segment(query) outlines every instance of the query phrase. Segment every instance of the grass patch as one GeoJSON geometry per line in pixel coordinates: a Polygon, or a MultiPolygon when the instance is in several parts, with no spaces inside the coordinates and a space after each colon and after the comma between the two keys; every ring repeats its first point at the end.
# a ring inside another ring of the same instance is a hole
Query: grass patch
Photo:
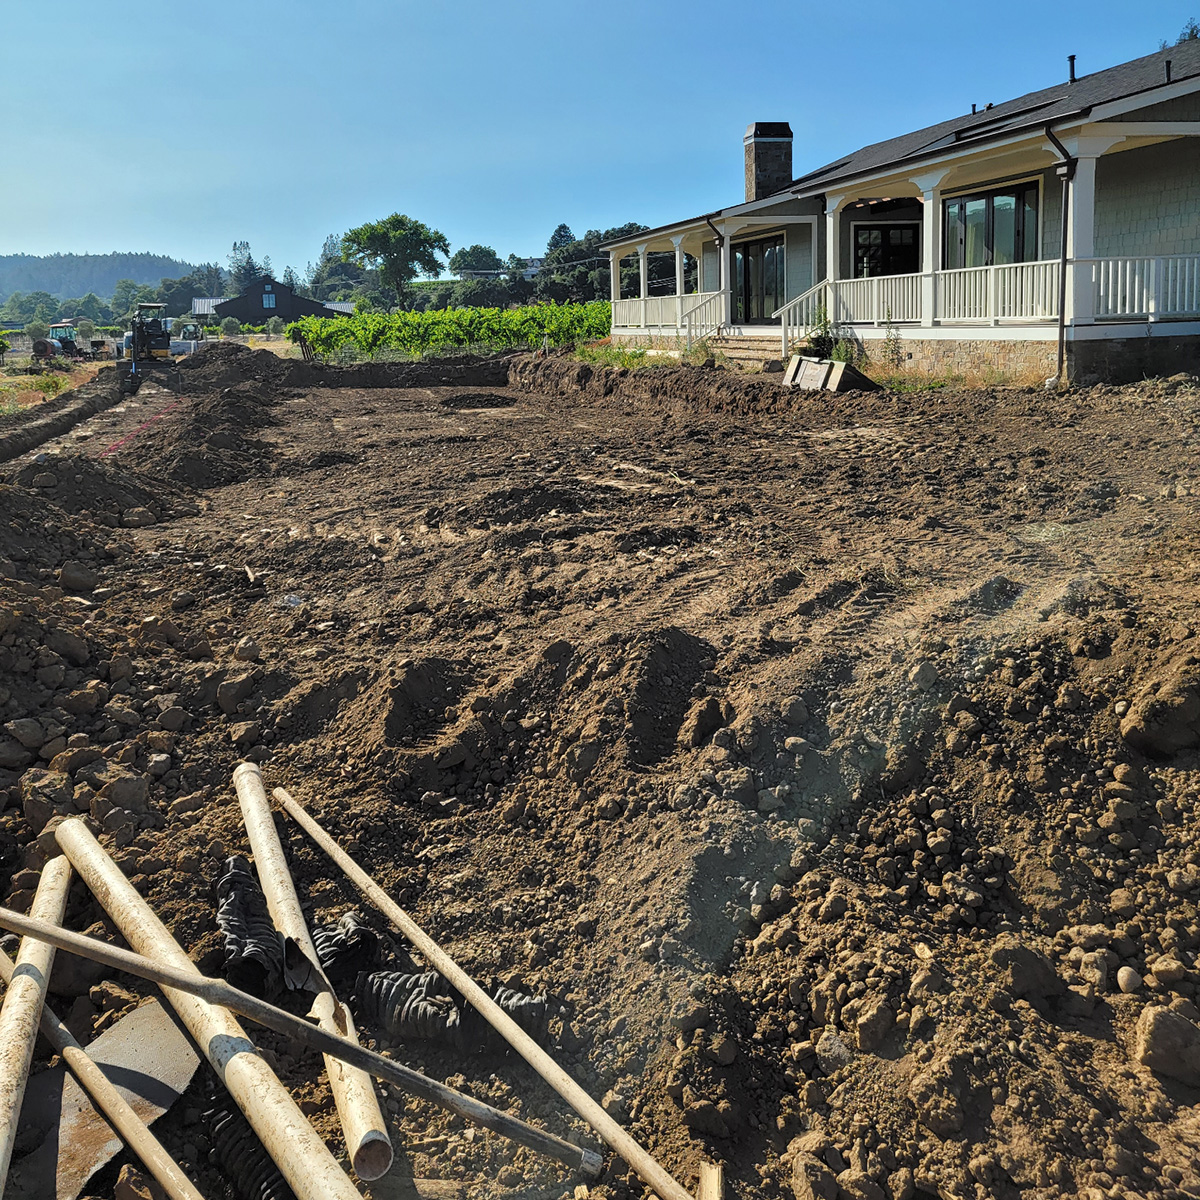
{"type": "Polygon", "coordinates": [[[595,365],[636,369],[655,367],[674,367],[680,365],[680,360],[671,355],[661,354],[651,354],[644,348],[623,349],[612,345],[594,344],[577,346],[573,356],[580,361],[595,365]]]}

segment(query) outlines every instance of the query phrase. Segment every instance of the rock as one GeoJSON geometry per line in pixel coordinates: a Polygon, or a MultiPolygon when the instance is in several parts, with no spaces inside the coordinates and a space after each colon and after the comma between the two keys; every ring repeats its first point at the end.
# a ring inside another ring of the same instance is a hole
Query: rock
{"type": "Polygon", "coordinates": [[[709,1100],[700,1098],[685,1101],[682,1120],[685,1126],[699,1133],[722,1138],[728,1137],[731,1131],[718,1106],[709,1100]]]}
{"type": "Polygon", "coordinates": [[[574,653],[574,647],[571,642],[564,639],[558,639],[547,645],[542,652],[543,661],[554,664],[562,663],[569,660],[574,653]]]}
{"type": "Polygon", "coordinates": [[[61,566],[58,576],[59,585],[66,590],[89,593],[95,589],[99,581],[97,573],[86,565],[75,560],[67,560],[61,566]]]}
{"type": "Polygon", "coordinates": [[[1187,975],[1187,967],[1175,957],[1165,956],[1156,960],[1150,969],[1155,978],[1159,983],[1169,986],[1177,983],[1185,979],[1187,975]]]}
{"type": "Polygon", "coordinates": [[[866,997],[859,1009],[855,1027],[858,1049],[867,1052],[873,1051],[881,1045],[895,1025],[895,1014],[884,997],[876,995],[866,997]]]}
{"type": "Polygon", "coordinates": [[[813,1155],[801,1152],[793,1158],[791,1185],[795,1200],[838,1200],[838,1181],[825,1164],[813,1155]]]}
{"type": "Polygon", "coordinates": [[[850,1200],[886,1200],[885,1194],[882,1188],[871,1179],[865,1172],[849,1168],[837,1176],[837,1183],[841,1189],[843,1195],[850,1200]]]}
{"type": "Polygon", "coordinates": [[[21,718],[5,723],[4,728],[6,732],[27,749],[38,750],[47,740],[47,733],[41,723],[32,718],[21,718]]]}
{"type": "Polygon", "coordinates": [[[25,772],[20,781],[21,796],[24,816],[31,828],[40,831],[55,814],[66,814],[74,811],[73,800],[74,789],[70,780],[64,773],[50,770],[32,769],[25,772]]]}
{"type": "Polygon", "coordinates": [[[725,722],[720,704],[715,697],[707,696],[694,703],[685,717],[679,731],[678,742],[685,748],[702,747],[725,722]]]}
{"type": "Polygon", "coordinates": [[[252,636],[243,636],[234,647],[233,655],[235,659],[242,661],[257,662],[261,657],[261,649],[257,641],[252,636]]]}
{"type": "Polygon", "coordinates": [[[930,660],[922,660],[913,667],[908,676],[909,681],[918,691],[927,692],[937,683],[939,676],[936,666],[930,660]]]}
{"type": "Polygon", "coordinates": [[[253,689],[256,677],[252,671],[230,677],[218,685],[216,693],[217,702],[222,711],[227,714],[236,713],[239,704],[248,697],[253,689]]]}
{"type": "Polygon", "coordinates": [[[76,772],[92,763],[103,760],[103,755],[100,750],[93,747],[73,747],[63,751],[50,761],[50,770],[74,776],[76,772]]]}
{"type": "Polygon", "coordinates": [[[73,715],[89,715],[96,712],[99,708],[107,702],[109,694],[107,689],[97,681],[92,681],[88,686],[70,692],[61,702],[61,706],[64,710],[73,715]]]}
{"type": "Polygon", "coordinates": [[[708,1005],[690,998],[685,998],[676,1002],[670,1010],[669,1019],[670,1026],[677,1031],[687,1033],[705,1026],[711,1018],[711,1012],[708,1005]]]}
{"type": "Polygon", "coordinates": [[[812,749],[812,745],[807,739],[797,736],[793,736],[785,739],[784,747],[789,753],[798,754],[803,754],[812,749]]]}
{"type": "Polygon", "coordinates": [[[9,737],[2,737],[0,741],[0,769],[17,771],[21,770],[34,761],[34,754],[16,739],[9,737]]]}
{"type": "Polygon", "coordinates": [[[74,666],[83,666],[89,661],[90,652],[86,642],[80,637],[64,629],[56,629],[47,634],[44,640],[47,647],[74,666]]]}
{"type": "Polygon", "coordinates": [[[1179,1013],[1162,1006],[1150,1006],[1144,1010],[1138,1022],[1135,1051],[1135,1060],[1157,1073],[1175,1079],[1192,1087],[1200,1087],[1200,1027],[1179,1013]]]}
{"type": "Polygon", "coordinates": [[[1124,994],[1132,994],[1138,991],[1143,985],[1143,977],[1133,968],[1126,965],[1119,968],[1116,978],[1119,990],[1124,994]]]}
{"type": "Polygon", "coordinates": [[[122,515],[122,524],[128,528],[139,528],[155,524],[157,519],[151,511],[144,507],[134,507],[124,511],[122,515]]]}
{"type": "Polygon", "coordinates": [[[757,804],[757,790],[755,786],[753,772],[744,767],[734,767],[717,772],[717,779],[726,797],[747,807],[751,807],[757,804]]]}
{"type": "Polygon", "coordinates": [[[809,718],[809,713],[805,701],[799,696],[794,695],[783,699],[781,706],[781,715],[788,724],[798,726],[805,724],[809,718]]]}
{"type": "Polygon", "coordinates": [[[34,475],[31,482],[33,487],[47,490],[52,489],[58,485],[58,477],[51,472],[45,471],[34,475]]]}
{"type": "Polygon", "coordinates": [[[145,810],[149,797],[149,777],[140,773],[110,763],[100,777],[103,782],[98,791],[99,798],[115,807],[139,812],[145,810]]]}
{"type": "Polygon", "coordinates": [[[1148,754],[1164,757],[1200,744],[1200,644],[1194,641],[1173,653],[1156,668],[1150,680],[1134,698],[1120,725],[1121,736],[1133,747],[1148,754]]]}
{"type": "Polygon", "coordinates": [[[149,756],[147,767],[149,774],[154,778],[160,778],[170,770],[172,765],[172,760],[170,754],[156,753],[149,756]]]}
{"type": "Polygon", "coordinates": [[[924,1126],[939,1137],[947,1137],[963,1128],[964,1114],[958,1097],[947,1081],[943,1080],[931,1071],[925,1071],[914,1076],[909,1085],[909,1097],[917,1110],[919,1118],[924,1126]]]}
{"type": "Polygon", "coordinates": [[[113,1194],[113,1200],[166,1200],[166,1193],[155,1181],[128,1163],[122,1166],[113,1194]]]}
{"type": "Polygon", "coordinates": [[[817,1061],[822,1071],[827,1075],[848,1064],[853,1060],[853,1053],[837,1033],[827,1029],[822,1032],[815,1046],[817,1061]]]}
{"type": "Polygon", "coordinates": [[[237,749],[243,751],[257,744],[261,736],[261,727],[258,721],[244,721],[234,723],[229,726],[229,737],[237,749]]]}
{"type": "Polygon", "coordinates": [[[916,1190],[913,1170],[906,1167],[899,1169],[888,1176],[886,1190],[889,1200],[913,1200],[916,1190]]]}
{"type": "Polygon", "coordinates": [[[601,1106],[607,1114],[620,1123],[625,1123],[628,1119],[629,1113],[627,1096],[614,1088],[606,1092],[601,1101],[601,1106]]]}
{"type": "Polygon", "coordinates": [[[824,923],[829,923],[839,918],[847,912],[849,905],[846,896],[841,893],[832,893],[823,903],[818,912],[818,919],[824,923]]]}
{"type": "Polygon", "coordinates": [[[185,709],[177,705],[173,705],[161,711],[157,720],[158,727],[170,732],[177,732],[183,728],[188,719],[188,714],[185,709]]]}
{"type": "Polygon", "coordinates": [[[193,607],[196,602],[196,596],[191,592],[187,590],[181,590],[174,593],[171,598],[171,606],[174,611],[185,611],[193,607]]]}
{"type": "Polygon", "coordinates": [[[1015,998],[1022,998],[1038,1001],[1059,997],[1064,993],[1065,986],[1049,959],[1042,955],[1009,939],[993,947],[988,960],[1001,974],[1002,986],[1015,998]]]}

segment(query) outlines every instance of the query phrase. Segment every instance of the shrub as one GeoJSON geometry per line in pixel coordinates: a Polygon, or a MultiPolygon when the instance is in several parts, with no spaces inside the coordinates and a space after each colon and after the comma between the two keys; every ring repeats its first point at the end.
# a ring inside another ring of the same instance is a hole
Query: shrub
{"type": "Polygon", "coordinates": [[[24,332],[32,339],[47,338],[49,331],[48,323],[34,320],[28,323],[25,327],[24,332]]]}
{"type": "Polygon", "coordinates": [[[2,357],[10,350],[10,344],[6,338],[0,333],[0,357],[2,357]]]}
{"type": "Polygon", "coordinates": [[[78,320],[76,326],[80,344],[89,342],[96,337],[96,327],[94,323],[91,319],[85,317],[78,320]]]}
{"type": "Polygon", "coordinates": [[[284,332],[285,326],[284,320],[278,316],[272,316],[266,324],[266,331],[273,336],[279,336],[284,332]]]}
{"type": "Polygon", "coordinates": [[[229,316],[221,320],[219,328],[222,336],[237,336],[241,331],[241,325],[237,318],[229,316]]]}
{"type": "Polygon", "coordinates": [[[416,355],[438,350],[477,346],[498,349],[522,347],[535,348],[547,343],[558,346],[609,336],[611,325],[611,305],[606,300],[585,303],[543,304],[507,309],[474,307],[418,312],[356,314],[352,317],[305,317],[288,327],[288,337],[295,341],[302,337],[322,356],[334,358],[342,347],[349,347],[367,358],[386,349],[416,355]]]}

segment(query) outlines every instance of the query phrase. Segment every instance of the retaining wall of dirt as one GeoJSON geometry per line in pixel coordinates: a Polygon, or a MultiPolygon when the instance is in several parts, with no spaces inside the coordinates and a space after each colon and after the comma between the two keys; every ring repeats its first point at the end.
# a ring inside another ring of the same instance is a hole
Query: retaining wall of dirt
{"type": "Polygon", "coordinates": [[[509,360],[508,385],[522,391],[576,398],[582,395],[593,402],[662,410],[744,413],[783,412],[799,407],[812,395],[784,388],[774,376],[747,376],[726,370],[689,367],[662,367],[634,369],[590,365],[566,358],[541,358],[529,355],[509,360]]]}
{"type": "Polygon", "coordinates": [[[64,393],[51,403],[54,410],[47,413],[46,406],[38,405],[19,415],[19,423],[0,433],[0,461],[7,461],[31,450],[45,442],[66,432],[82,421],[116,404],[121,398],[120,383],[116,369],[102,370],[94,380],[78,389],[64,393]]]}

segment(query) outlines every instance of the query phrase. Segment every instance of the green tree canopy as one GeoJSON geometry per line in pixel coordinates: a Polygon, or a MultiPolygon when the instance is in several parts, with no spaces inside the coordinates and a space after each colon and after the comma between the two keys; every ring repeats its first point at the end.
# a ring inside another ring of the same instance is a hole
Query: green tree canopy
{"type": "Polygon", "coordinates": [[[222,336],[233,336],[239,334],[241,328],[240,323],[237,318],[231,316],[227,316],[220,321],[219,329],[222,336]]]}
{"type": "Polygon", "coordinates": [[[575,237],[568,225],[563,223],[558,225],[551,235],[547,245],[547,256],[555,252],[576,241],[575,237]]]}
{"type": "Polygon", "coordinates": [[[216,263],[204,263],[183,277],[176,279],[163,279],[158,290],[158,299],[167,305],[166,312],[171,315],[190,315],[192,302],[195,297],[218,297],[223,295],[226,286],[224,273],[216,263]]]}
{"type": "Polygon", "coordinates": [[[504,263],[493,248],[478,244],[458,250],[450,259],[449,268],[452,273],[461,277],[465,273],[471,271],[493,271],[498,272],[504,270],[504,263]]]}
{"type": "MultiPolygon", "coordinates": [[[[646,226],[634,222],[604,231],[590,230],[580,239],[563,243],[548,251],[545,261],[535,280],[536,296],[543,300],[582,302],[595,299],[608,299],[610,295],[610,267],[608,254],[600,249],[601,243],[646,230],[646,226]]],[[[652,279],[657,265],[652,262],[652,279]]],[[[557,229],[551,239],[553,244],[557,229]]]]}
{"type": "Polygon", "coordinates": [[[140,285],[129,279],[117,280],[111,305],[114,322],[121,324],[127,324],[138,303],[158,302],[159,290],[146,285],[140,285]]]}
{"type": "Polygon", "coordinates": [[[46,338],[49,332],[49,327],[47,322],[35,319],[27,323],[24,328],[24,332],[32,339],[46,338]]]}
{"type": "Polygon", "coordinates": [[[230,283],[235,295],[240,295],[259,279],[271,274],[272,269],[269,257],[259,262],[252,257],[249,241],[239,241],[234,243],[228,259],[230,283]]]}
{"type": "Polygon", "coordinates": [[[92,340],[95,336],[96,329],[93,320],[87,317],[81,317],[76,323],[79,343],[84,344],[92,340]]]}
{"type": "Polygon", "coordinates": [[[365,224],[348,231],[342,239],[342,258],[367,269],[378,270],[383,284],[402,296],[410,282],[420,273],[432,278],[440,273],[443,265],[437,257],[438,253],[449,257],[449,242],[443,234],[408,216],[396,213],[382,220],[365,224]]]}
{"type": "Polygon", "coordinates": [[[0,320],[27,324],[33,320],[47,324],[56,319],[60,305],[58,300],[48,292],[42,291],[24,293],[14,292],[0,308],[0,320]]]}

